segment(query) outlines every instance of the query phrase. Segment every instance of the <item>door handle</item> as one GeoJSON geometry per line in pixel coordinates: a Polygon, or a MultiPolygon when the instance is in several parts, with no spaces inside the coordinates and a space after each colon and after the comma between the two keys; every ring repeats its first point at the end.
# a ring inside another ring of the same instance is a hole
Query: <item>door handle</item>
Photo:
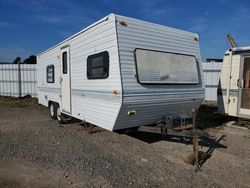
{"type": "Polygon", "coordinates": [[[241,87],[240,81],[241,80],[237,79],[237,87],[241,88],[239,87],[241,87]]]}
{"type": "Polygon", "coordinates": [[[63,80],[63,78],[61,77],[59,77],[59,83],[61,84],[63,80]]]}

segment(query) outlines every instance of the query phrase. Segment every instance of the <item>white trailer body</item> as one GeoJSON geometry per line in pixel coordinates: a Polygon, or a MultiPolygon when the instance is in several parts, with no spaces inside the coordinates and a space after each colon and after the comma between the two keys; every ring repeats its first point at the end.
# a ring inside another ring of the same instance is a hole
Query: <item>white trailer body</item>
{"type": "Polygon", "coordinates": [[[247,47],[239,47],[230,49],[226,51],[223,61],[219,87],[218,90],[218,101],[219,107],[218,112],[232,116],[246,118],[250,118],[250,46],[247,47]]]}
{"type": "Polygon", "coordinates": [[[74,117],[112,131],[113,130],[125,129],[147,124],[152,124],[168,116],[174,116],[183,115],[187,117],[191,117],[192,109],[198,108],[204,98],[204,92],[203,77],[201,67],[200,49],[197,34],[118,15],[111,14],[55,46],[38,55],[38,95],[39,103],[49,107],[52,102],[58,104],[60,113],[74,117]]]}

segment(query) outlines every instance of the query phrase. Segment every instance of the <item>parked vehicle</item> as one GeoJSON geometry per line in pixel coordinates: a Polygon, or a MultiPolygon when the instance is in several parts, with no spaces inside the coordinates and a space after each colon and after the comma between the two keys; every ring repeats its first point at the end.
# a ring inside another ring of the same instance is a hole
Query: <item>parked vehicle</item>
{"type": "Polygon", "coordinates": [[[250,46],[246,47],[236,47],[230,49],[225,52],[220,79],[220,83],[218,91],[219,112],[231,116],[246,118],[250,118],[250,46]]]}
{"type": "Polygon", "coordinates": [[[107,16],[51,48],[41,53],[37,56],[38,66],[38,95],[39,103],[49,107],[52,118],[57,118],[60,122],[65,115],[85,121],[111,131],[115,130],[131,128],[154,123],[168,116],[176,117],[179,116],[192,117],[192,109],[198,109],[204,98],[204,88],[202,74],[199,43],[197,34],[168,27],[118,15],[112,14],[107,16]]]}

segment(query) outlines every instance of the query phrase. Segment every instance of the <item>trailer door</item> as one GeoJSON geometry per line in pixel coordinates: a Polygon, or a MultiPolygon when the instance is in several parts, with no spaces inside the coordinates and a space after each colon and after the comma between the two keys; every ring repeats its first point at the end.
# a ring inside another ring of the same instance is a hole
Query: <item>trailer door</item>
{"type": "Polygon", "coordinates": [[[71,113],[71,89],[70,72],[70,59],[69,46],[68,46],[61,49],[61,108],[62,112],[71,113]]]}
{"type": "Polygon", "coordinates": [[[250,114],[250,56],[244,56],[246,57],[242,57],[241,68],[241,77],[239,81],[240,99],[240,107],[239,111],[241,115],[245,116],[249,116],[250,114]]]}
{"type": "Polygon", "coordinates": [[[232,54],[232,51],[231,54],[229,68],[228,83],[229,84],[227,90],[227,101],[226,101],[228,105],[228,114],[231,116],[237,116],[238,107],[239,101],[239,84],[238,84],[240,76],[240,71],[239,73],[240,66],[241,56],[237,54],[232,54]]]}

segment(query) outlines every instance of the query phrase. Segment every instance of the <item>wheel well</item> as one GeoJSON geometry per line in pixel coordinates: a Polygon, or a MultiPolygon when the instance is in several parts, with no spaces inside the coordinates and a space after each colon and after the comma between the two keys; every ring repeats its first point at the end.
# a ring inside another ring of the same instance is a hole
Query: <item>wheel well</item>
{"type": "Polygon", "coordinates": [[[52,101],[48,101],[48,107],[50,107],[50,105],[54,102],[52,101]]]}
{"type": "Polygon", "coordinates": [[[58,103],[54,101],[49,100],[48,103],[48,107],[53,103],[58,106],[59,106],[59,103],[58,103]]]}

